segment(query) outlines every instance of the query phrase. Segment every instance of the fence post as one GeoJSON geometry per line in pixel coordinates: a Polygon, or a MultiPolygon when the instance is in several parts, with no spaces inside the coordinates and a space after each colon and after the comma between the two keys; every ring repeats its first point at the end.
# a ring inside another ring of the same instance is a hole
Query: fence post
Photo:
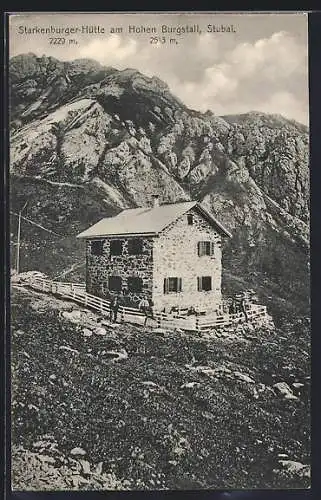
{"type": "Polygon", "coordinates": [[[103,312],[103,301],[101,297],[100,300],[100,311],[103,312]]]}
{"type": "Polygon", "coordinates": [[[161,328],[161,315],[157,315],[157,328],[161,328]]]}
{"type": "Polygon", "coordinates": [[[121,322],[123,323],[125,320],[125,307],[122,307],[121,310],[121,322]]]}
{"type": "Polygon", "coordinates": [[[45,282],[43,279],[42,284],[42,290],[45,291],[45,282]]]}
{"type": "Polygon", "coordinates": [[[196,328],[196,331],[199,332],[200,330],[199,320],[198,316],[194,317],[196,318],[195,324],[196,328]]]}
{"type": "Polygon", "coordinates": [[[88,304],[88,298],[86,293],[85,295],[85,301],[84,302],[86,307],[88,304]]]}

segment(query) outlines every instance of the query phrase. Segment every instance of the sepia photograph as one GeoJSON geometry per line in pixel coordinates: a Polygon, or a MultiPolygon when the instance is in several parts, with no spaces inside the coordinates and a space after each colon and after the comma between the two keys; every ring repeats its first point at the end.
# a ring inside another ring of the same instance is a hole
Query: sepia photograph
{"type": "Polygon", "coordinates": [[[10,140],[9,148],[11,411],[11,486],[13,491],[291,490],[310,488],[310,387],[311,383],[309,117],[308,59],[308,18],[306,13],[193,12],[71,13],[10,13],[9,18],[8,61],[10,140]]]}

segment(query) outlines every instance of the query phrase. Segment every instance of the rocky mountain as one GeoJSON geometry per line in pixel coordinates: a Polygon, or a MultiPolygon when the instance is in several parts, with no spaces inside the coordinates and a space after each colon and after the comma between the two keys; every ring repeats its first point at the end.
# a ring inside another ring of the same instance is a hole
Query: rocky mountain
{"type": "Polygon", "coordinates": [[[254,287],[275,310],[308,313],[309,279],[309,135],[306,126],[279,116],[253,112],[241,115],[220,117],[211,112],[201,113],[189,109],[171,93],[167,85],[156,77],[148,78],[132,68],[120,71],[91,60],[62,61],[49,57],[26,54],[10,59],[11,149],[11,188],[12,236],[15,243],[17,213],[28,198],[22,235],[21,263],[23,270],[34,268],[56,275],[73,272],[72,276],[80,278],[84,271],[83,245],[74,238],[76,234],[102,217],[113,214],[125,207],[134,207],[150,203],[152,194],[160,192],[163,203],[196,198],[223,222],[234,236],[224,246],[224,286],[226,291],[254,287]],[[40,224],[45,230],[33,225],[30,221],[40,224]]]}

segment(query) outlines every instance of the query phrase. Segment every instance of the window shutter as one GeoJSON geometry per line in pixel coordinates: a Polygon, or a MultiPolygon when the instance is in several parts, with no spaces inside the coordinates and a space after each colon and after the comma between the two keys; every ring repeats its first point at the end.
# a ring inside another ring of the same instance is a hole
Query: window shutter
{"type": "Polygon", "coordinates": [[[177,281],[177,291],[180,292],[182,291],[182,278],[178,278],[177,281]]]}
{"type": "Polygon", "coordinates": [[[164,281],[164,294],[167,294],[169,290],[169,282],[168,278],[165,278],[164,281]]]}
{"type": "Polygon", "coordinates": [[[210,253],[211,256],[214,256],[215,254],[215,243],[213,242],[211,242],[210,253]]]}
{"type": "Polygon", "coordinates": [[[202,279],[203,278],[199,277],[197,279],[197,287],[198,291],[202,291],[202,279]]]}
{"type": "Polygon", "coordinates": [[[205,250],[206,242],[202,241],[201,241],[199,242],[198,243],[198,254],[199,256],[203,256],[205,254],[205,250]]]}

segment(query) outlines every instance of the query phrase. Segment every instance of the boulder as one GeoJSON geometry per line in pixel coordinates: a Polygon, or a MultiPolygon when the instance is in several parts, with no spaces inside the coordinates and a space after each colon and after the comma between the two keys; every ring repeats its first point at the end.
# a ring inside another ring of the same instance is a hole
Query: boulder
{"type": "Polygon", "coordinates": [[[91,472],[90,467],[90,463],[86,460],[84,460],[80,459],[79,462],[81,464],[82,468],[84,474],[89,475],[91,472]]]}
{"type": "Polygon", "coordinates": [[[285,382],[279,382],[273,385],[273,387],[277,394],[285,399],[287,399],[298,400],[298,399],[293,393],[291,389],[287,383],[285,382]]]}
{"type": "Polygon", "coordinates": [[[108,351],[107,350],[105,354],[109,357],[113,359],[113,361],[117,362],[128,358],[128,354],[126,350],[124,349],[119,350],[121,351],[114,351],[112,350],[108,351]]]}
{"type": "Polygon", "coordinates": [[[79,322],[81,318],[81,311],[79,310],[72,310],[71,312],[65,311],[62,312],[61,315],[64,318],[69,320],[70,321],[75,322],[79,322]]]}
{"type": "Polygon", "coordinates": [[[293,383],[292,385],[294,388],[299,390],[300,389],[304,387],[304,384],[302,383],[293,383]]]}
{"type": "Polygon", "coordinates": [[[309,465],[305,465],[299,462],[290,460],[280,460],[279,463],[284,470],[286,472],[291,476],[298,476],[302,478],[310,478],[310,469],[309,465]]]}
{"type": "Polygon", "coordinates": [[[87,337],[91,337],[93,333],[92,332],[90,329],[86,328],[84,328],[82,334],[83,332],[83,336],[87,337]]]}
{"type": "Polygon", "coordinates": [[[82,448],[80,447],[76,447],[74,448],[70,451],[70,455],[75,456],[82,456],[86,455],[86,451],[82,448]]]}
{"type": "Polygon", "coordinates": [[[185,388],[192,388],[200,386],[201,385],[197,382],[187,382],[183,384],[179,387],[182,389],[185,388]]]}
{"type": "Polygon", "coordinates": [[[94,332],[96,335],[105,336],[107,333],[106,329],[102,327],[97,327],[94,331],[94,332]]]}

